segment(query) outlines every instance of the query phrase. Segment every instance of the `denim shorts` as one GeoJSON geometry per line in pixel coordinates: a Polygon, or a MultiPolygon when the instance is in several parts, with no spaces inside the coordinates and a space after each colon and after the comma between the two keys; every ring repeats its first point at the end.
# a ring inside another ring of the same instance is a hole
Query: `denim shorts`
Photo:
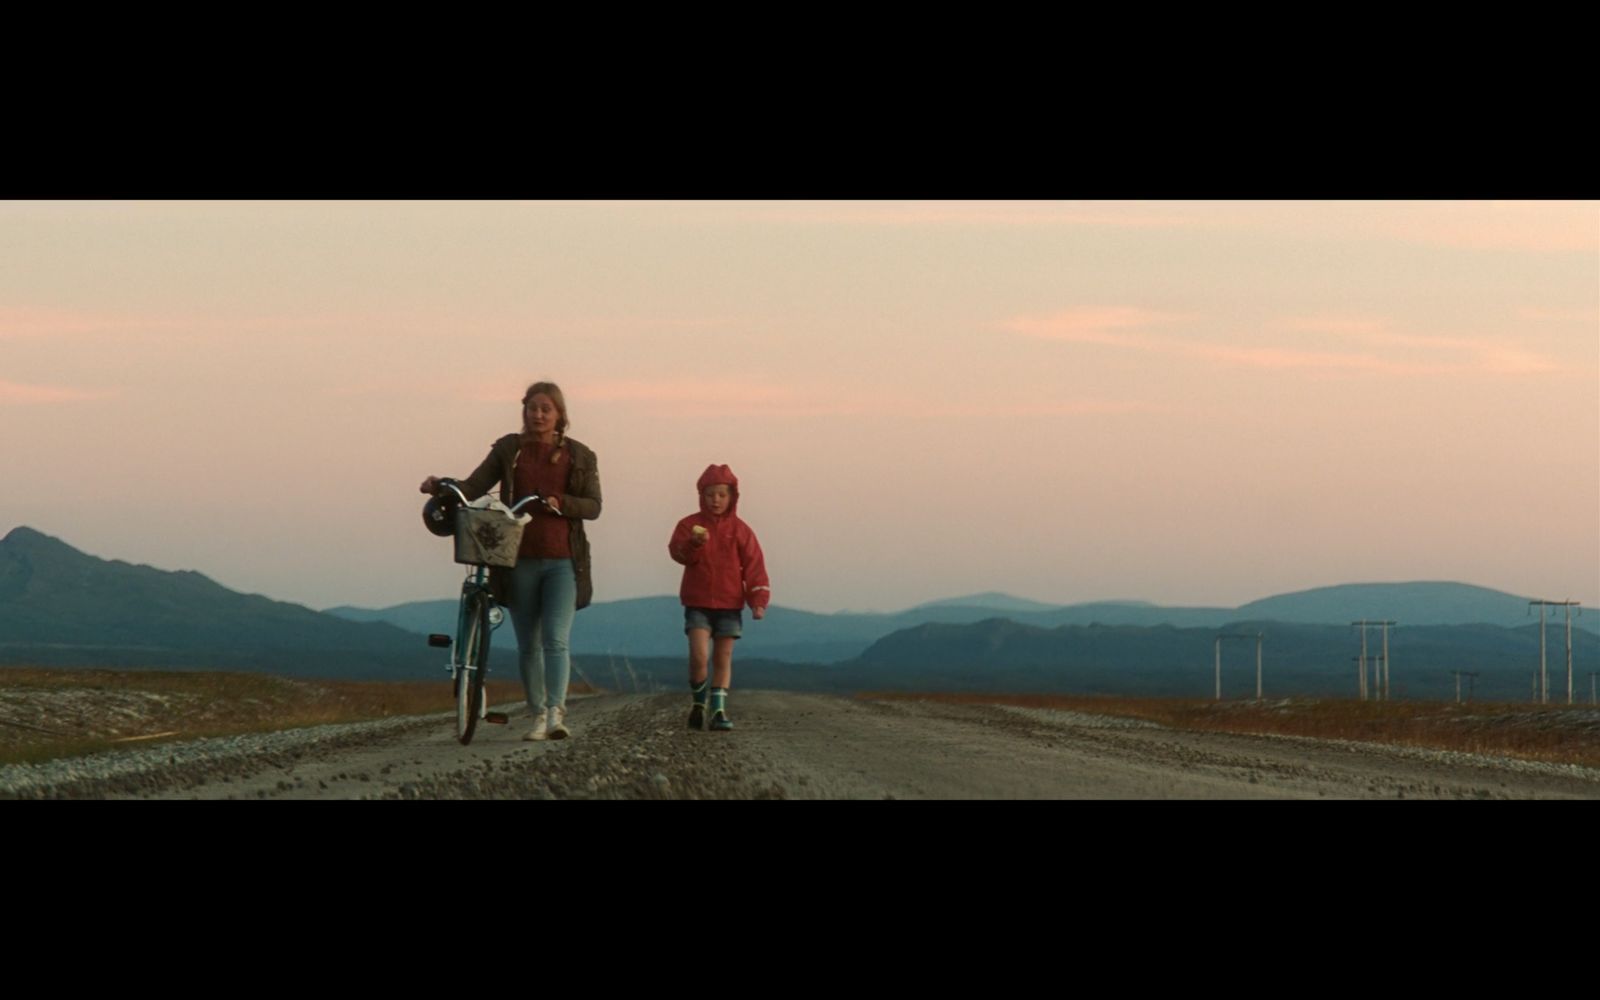
{"type": "Polygon", "coordinates": [[[712,609],[696,607],[684,607],[685,629],[686,634],[693,629],[703,629],[710,630],[713,638],[724,637],[738,639],[742,633],[742,609],[712,609]]]}

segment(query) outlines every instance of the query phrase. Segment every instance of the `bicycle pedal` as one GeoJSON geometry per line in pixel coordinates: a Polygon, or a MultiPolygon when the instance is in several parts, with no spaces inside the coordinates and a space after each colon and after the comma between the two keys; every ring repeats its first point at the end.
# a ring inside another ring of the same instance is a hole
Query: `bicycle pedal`
{"type": "Polygon", "coordinates": [[[503,725],[508,723],[509,719],[505,713],[495,712],[489,712],[484,717],[484,721],[492,724],[503,725]]]}

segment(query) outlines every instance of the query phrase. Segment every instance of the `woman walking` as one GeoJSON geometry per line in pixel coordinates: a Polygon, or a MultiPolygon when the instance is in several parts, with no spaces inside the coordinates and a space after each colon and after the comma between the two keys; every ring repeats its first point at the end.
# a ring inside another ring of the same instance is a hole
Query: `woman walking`
{"type": "MultiPolygon", "coordinates": [[[[546,498],[547,506],[532,505],[533,520],[524,529],[515,569],[491,568],[490,582],[497,601],[507,608],[517,635],[520,671],[534,725],[525,740],[562,739],[570,735],[565,720],[570,671],[569,636],[574,613],[592,602],[590,551],[582,522],[598,518],[601,510],[601,488],[594,451],[565,435],[569,423],[566,402],[558,386],[550,382],[535,382],[523,394],[522,432],[505,435],[495,442],[485,460],[459,485],[469,500],[477,499],[498,483],[501,501],[509,505],[533,493],[546,498]]],[[[440,477],[429,476],[421,485],[422,493],[436,494],[440,477]]]]}

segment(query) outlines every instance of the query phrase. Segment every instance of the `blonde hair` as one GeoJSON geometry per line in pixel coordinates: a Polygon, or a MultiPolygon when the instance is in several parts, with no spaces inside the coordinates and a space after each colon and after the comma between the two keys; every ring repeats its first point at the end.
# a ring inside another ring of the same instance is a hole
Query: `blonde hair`
{"type": "Polygon", "coordinates": [[[532,383],[526,390],[522,399],[523,413],[523,436],[532,436],[528,427],[526,409],[535,395],[543,394],[550,398],[559,413],[556,428],[558,443],[564,440],[565,432],[569,425],[567,405],[560,389],[555,383],[546,381],[532,383]]]}

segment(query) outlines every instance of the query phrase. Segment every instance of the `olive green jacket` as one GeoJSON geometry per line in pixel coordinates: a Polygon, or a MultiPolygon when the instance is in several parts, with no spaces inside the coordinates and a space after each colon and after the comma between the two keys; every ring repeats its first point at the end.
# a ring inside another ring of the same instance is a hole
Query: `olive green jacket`
{"type": "MultiPolygon", "coordinates": [[[[602,509],[601,488],[595,452],[572,438],[561,438],[561,446],[570,449],[571,460],[566,487],[560,498],[561,515],[569,520],[569,538],[575,572],[577,596],[576,607],[581,610],[591,603],[593,594],[590,548],[586,538],[583,521],[598,518],[602,509]]],[[[513,503],[515,468],[521,445],[520,435],[513,432],[495,441],[488,455],[473,473],[461,482],[461,488],[470,501],[487,493],[498,481],[501,501],[509,506],[513,503]]],[[[491,567],[491,586],[499,604],[507,604],[510,571],[491,567]]]]}

